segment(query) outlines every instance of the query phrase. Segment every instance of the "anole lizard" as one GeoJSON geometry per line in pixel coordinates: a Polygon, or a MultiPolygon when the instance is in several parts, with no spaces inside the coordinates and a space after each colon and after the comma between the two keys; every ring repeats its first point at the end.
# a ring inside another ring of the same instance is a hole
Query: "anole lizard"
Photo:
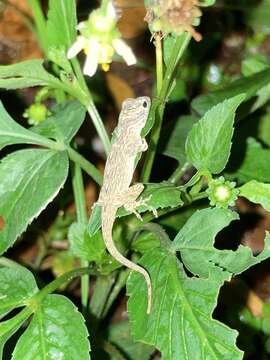
{"type": "Polygon", "coordinates": [[[137,217],[141,218],[135,209],[140,205],[145,204],[145,200],[137,200],[145,187],[140,183],[130,186],[135,168],[135,161],[137,154],[146,150],[148,146],[144,138],[141,137],[141,132],[146,123],[150,108],[151,102],[149,97],[141,97],[134,99],[127,99],[123,102],[116,132],[116,139],[113,143],[105,165],[103,183],[97,203],[101,206],[101,216],[102,232],[106,248],[113,257],[122,264],[131,269],[140,273],[144,276],[147,285],[148,295],[147,315],[151,312],[152,294],[151,280],[147,270],[126,258],[119,252],[114,243],[112,236],[113,226],[118,208],[124,206],[125,210],[132,211],[137,217]]]}

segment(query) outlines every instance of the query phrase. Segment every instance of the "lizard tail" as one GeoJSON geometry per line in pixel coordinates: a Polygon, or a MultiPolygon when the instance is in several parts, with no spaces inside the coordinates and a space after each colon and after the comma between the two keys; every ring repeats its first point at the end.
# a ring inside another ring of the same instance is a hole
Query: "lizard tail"
{"type": "Polygon", "coordinates": [[[138,272],[143,275],[146,282],[147,288],[148,297],[147,314],[150,314],[152,305],[152,286],[150,277],[148,272],[142,267],[135,263],[134,263],[122,255],[118,250],[115,245],[112,237],[112,233],[113,225],[117,209],[117,207],[113,212],[110,205],[110,214],[106,211],[105,206],[102,210],[102,231],[106,247],[110,254],[119,262],[130,269],[138,272]]]}

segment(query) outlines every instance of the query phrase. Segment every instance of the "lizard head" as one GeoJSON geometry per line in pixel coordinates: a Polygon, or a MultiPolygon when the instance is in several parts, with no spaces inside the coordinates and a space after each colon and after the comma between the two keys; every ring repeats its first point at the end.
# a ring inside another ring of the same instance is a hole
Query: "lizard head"
{"type": "Polygon", "coordinates": [[[134,99],[130,98],[127,99],[123,102],[122,107],[122,111],[124,115],[122,119],[123,119],[128,127],[133,127],[139,130],[142,130],[146,123],[148,116],[151,104],[151,101],[149,97],[143,96],[144,97],[139,97],[134,99]]]}

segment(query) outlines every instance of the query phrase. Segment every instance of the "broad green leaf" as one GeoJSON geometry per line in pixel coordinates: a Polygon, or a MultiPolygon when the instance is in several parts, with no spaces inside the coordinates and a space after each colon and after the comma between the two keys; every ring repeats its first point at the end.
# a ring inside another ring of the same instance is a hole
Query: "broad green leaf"
{"type": "Polygon", "coordinates": [[[265,248],[260,255],[253,257],[251,249],[248,247],[240,245],[236,251],[228,250],[219,250],[214,247],[215,236],[232,221],[238,219],[238,215],[230,210],[226,209],[212,208],[200,210],[193,214],[184,226],[179,232],[173,242],[173,248],[181,252],[181,258],[184,264],[190,272],[201,277],[208,277],[216,266],[233,274],[238,274],[246,270],[250,267],[266,259],[270,256],[270,236],[267,236],[265,242],[265,248]]]}
{"type": "Polygon", "coordinates": [[[105,246],[102,235],[100,231],[94,235],[90,236],[87,230],[87,226],[79,223],[75,223],[71,225],[69,230],[68,237],[70,245],[71,251],[74,255],[81,259],[87,260],[88,262],[94,261],[98,263],[102,261],[105,250],[105,246]]]}
{"type": "Polygon", "coordinates": [[[245,101],[257,95],[260,90],[265,86],[269,84],[270,80],[270,70],[269,68],[265,70],[248,77],[242,78],[233,82],[229,85],[223,88],[210,93],[205,95],[201,95],[192,101],[192,107],[198,114],[203,115],[214,106],[226,99],[233,97],[241,93],[245,93],[246,95],[245,101]]]}
{"type": "Polygon", "coordinates": [[[252,180],[245,184],[241,187],[239,188],[240,192],[240,196],[242,196],[254,203],[262,205],[265,210],[270,211],[270,184],[267,184],[259,182],[255,180],[252,180]]]}
{"type": "Polygon", "coordinates": [[[10,65],[0,65],[0,88],[11,89],[17,89],[29,87],[40,86],[49,86],[58,88],[62,88],[62,83],[56,78],[45,70],[43,66],[43,60],[36,59],[34,60],[29,60],[14,64],[10,65]]]}
{"type": "Polygon", "coordinates": [[[144,253],[147,251],[157,247],[161,247],[170,248],[171,246],[171,240],[162,226],[156,223],[147,223],[142,225],[142,226],[138,228],[139,229],[137,230],[142,232],[136,237],[132,243],[132,248],[137,251],[144,253]]]}
{"type": "Polygon", "coordinates": [[[33,274],[27,269],[23,267],[18,265],[13,267],[7,268],[9,267],[0,268],[0,312],[7,311],[23,305],[27,302],[27,300],[35,294],[38,290],[33,274]]]}
{"type": "Polygon", "coordinates": [[[170,124],[164,128],[163,136],[161,138],[161,149],[162,153],[177,160],[183,165],[186,161],[185,144],[188,134],[196,122],[197,122],[198,118],[194,116],[182,116],[173,123],[170,124]]]}
{"type": "Polygon", "coordinates": [[[78,131],[82,124],[84,120],[85,116],[85,107],[81,105],[78,101],[70,101],[62,104],[56,107],[54,114],[39,125],[32,128],[31,130],[43,136],[57,140],[69,143],[78,131]]]}
{"type": "Polygon", "coordinates": [[[79,359],[86,360],[90,359],[90,344],[88,340],[88,334],[87,329],[84,323],[84,319],[72,302],[65,297],[60,295],[48,295],[36,310],[31,322],[29,326],[17,343],[12,356],[12,360],[36,360],[59,359],[77,360],[79,359]]]}
{"type": "Polygon", "coordinates": [[[188,161],[192,163],[198,170],[207,170],[214,174],[220,173],[226,165],[230,155],[231,145],[231,141],[233,133],[233,126],[236,109],[244,99],[245,95],[241,94],[225,101],[215,106],[205,114],[199,122],[195,124],[189,133],[186,144],[186,150],[188,161]]]}
{"type": "Polygon", "coordinates": [[[68,157],[66,152],[56,152],[51,150],[35,149],[28,149],[14,152],[3,159],[0,164],[0,215],[5,223],[4,227],[0,232],[0,252],[1,254],[14,243],[18,236],[22,234],[27,227],[54,198],[64,184],[68,174],[68,157]]]}
{"type": "Polygon", "coordinates": [[[243,161],[241,165],[236,172],[230,175],[235,178],[240,182],[243,183],[251,180],[255,180],[263,182],[270,182],[270,149],[264,149],[254,138],[249,138],[247,141],[247,148],[245,156],[243,161]]]}
{"type": "MultiPolygon", "coordinates": [[[[154,348],[148,345],[138,342],[134,342],[131,337],[130,324],[128,321],[123,321],[114,324],[109,327],[108,332],[108,338],[111,343],[118,348],[121,353],[124,354],[125,358],[132,360],[148,360],[151,358],[151,354],[156,350],[154,348]]],[[[118,360],[118,357],[114,357],[113,354],[111,360],[118,360]]]]}
{"type": "Polygon", "coordinates": [[[0,150],[4,148],[4,147],[8,145],[19,144],[35,144],[43,146],[47,146],[51,144],[47,139],[24,128],[14,121],[9,115],[6,111],[1,102],[0,103],[0,150]]]}
{"type": "MultiPolygon", "coordinates": [[[[141,206],[136,210],[140,213],[154,209],[162,209],[168,207],[172,207],[170,208],[181,206],[183,205],[183,201],[181,198],[181,190],[174,185],[168,182],[164,182],[160,183],[151,183],[145,184],[145,189],[139,199],[147,199],[147,206],[141,206]]],[[[95,205],[92,212],[89,222],[88,227],[88,231],[90,235],[94,235],[98,231],[101,226],[101,206],[95,205]]],[[[120,208],[117,214],[117,217],[123,217],[132,213],[127,211],[123,208],[120,208]]]]}
{"type": "Polygon", "coordinates": [[[50,0],[49,3],[48,19],[47,23],[48,43],[48,47],[59,47],[64,46],[66,50],[70,47],[75,40],[76,36],[76,27],[77,23],[76,14],[76,0],[50,0]]]}
{"type": "Polygon", "coordinates": [[[237,333],[211,317],[217,302],[218,293],[225,280],[229,279],[228,273],[220,270],[212,273],[208,279],[200,279],[187,277],[182,266],[173,253],[159,249],[155,249],[145,254],[140,263],[149,271],[152,280],[153,292],[153,301],[150,315],[146,315],[147,301],[146,285],[143,278],[140,274],[133,272],[128,281],[128,293],[130,297],[128,304],[128,310],[134,339],[155,346],[161,351],[163,360],[188,360],[192,359],[209,360],[237,360],[242,359],[242,353],[235,345],[237,333]]]}

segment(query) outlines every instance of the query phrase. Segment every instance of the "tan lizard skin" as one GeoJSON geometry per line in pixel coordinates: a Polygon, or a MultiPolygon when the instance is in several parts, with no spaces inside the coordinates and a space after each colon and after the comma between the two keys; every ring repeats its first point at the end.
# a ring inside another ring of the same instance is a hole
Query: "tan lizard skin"
{"type": "Polygon", "coordinates": [[[124,206],[125,209],[135,213],[137,217],[141,218],[135,209],[140,205],[145,204],[145,200],[136,200],[142,192],[144,188],[143,184],[137,184],[130,186],[135,168],[135,161],[137,154],[147,149],[147,143],[141,136],[141,132],[146,123],[151,104],[150,98],[146,97],[141,97],[134,99],[126,99],[123,103],[116,132],[116,139],[111,148],[105,167],[103,183],[98,201],[102,208],[101,212],[102,234],[108,251],[117,261],[129,268],[140,273],[144,276],[147,285],[148,295],[148,301],[147,314],[151,312],[152,294],[151,280],[147,271],[142,267],[124,257],[118,250],[115,245],[112,236],[112,230],[118,208],[124,206]]]}

